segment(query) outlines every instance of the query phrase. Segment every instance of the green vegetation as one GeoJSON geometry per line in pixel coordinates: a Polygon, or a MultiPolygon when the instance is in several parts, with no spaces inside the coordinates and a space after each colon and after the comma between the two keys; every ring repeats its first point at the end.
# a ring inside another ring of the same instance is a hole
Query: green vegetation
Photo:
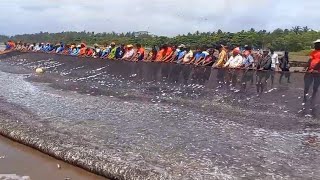
{"type": "Polygon", "coordinates": [[[5,42],[9,40],[9,37],[4,35],[0,35],[0,42],[5,42]]]}
{"type": "Polygon", "coordinates": [[[57,43],[61,41],[68,43],[73,43],[85,42],[90,45],[97,43],[103,45],[107,44],[114,40],[117,44],[122,43],[126,44],[131,43],[133,44],[138,43],[144,44],[145,46],[160,45],[165,43],[172,44],[184,44],[193,47],[205,45],[210,45],[218,43],[229,45],[243,46],[247,44],[257,48],[263,48],[265,47],[277,50],[285,50],[293,52],[303,51],[304,56],[312,47],[312,42],[315,40],[320,38],[320,32],[304,27],[297,26],[290,29],[277,29],[271,32],[264,30],[257,31],[253,28],[248,31],[243,31],[235,33],[219,31],[213,32],[201,32],[189,33],[185,35],[180,35],[173,37],[142,35],[136,38],[132,32],[124,33],[98,33],[82,31],[84,32],[68,32],[54,33],[42,32],[35,34],[31,34],[17,35],[12,37],[0,36],[0,42],[5,41],[9,38],[17,41],[21,41],[30,43],[37,42],[46,42],[57,43]]]}

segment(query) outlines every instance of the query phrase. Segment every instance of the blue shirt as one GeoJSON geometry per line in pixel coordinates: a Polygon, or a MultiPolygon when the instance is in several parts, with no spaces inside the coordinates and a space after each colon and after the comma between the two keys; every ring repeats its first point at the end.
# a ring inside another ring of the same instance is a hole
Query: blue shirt
{"type": "Polygon", "coordinates": [[[250,55],[246,58],[245,57],[243,64],[247,67],[251,66],[254,61],[253,57],[250,55]]]}
{"type": "Polygon", "coordinates": [[[64,49],[65,48],[61,46],[57,48],[56,53],[62,53],[62,52],[64,49]]]}
{"type": "Polygon", "coordinates": [[[195,59],[197,61],[201,58],[206,56],[201,52],[198,52],[197,54],[196,52],[195,59]]]}
{"type": "Polygon", "coordinates": [[[79,54],[80,50],[77,48],[76,48],[72,50],[71,55],[76,56],[79,54]]]}
{"type": "Polygon", "coordinates": [[[187,51],[179,51],[178,54],[178,60],[183,58],[185,56],[186,52],[187,51]]]}

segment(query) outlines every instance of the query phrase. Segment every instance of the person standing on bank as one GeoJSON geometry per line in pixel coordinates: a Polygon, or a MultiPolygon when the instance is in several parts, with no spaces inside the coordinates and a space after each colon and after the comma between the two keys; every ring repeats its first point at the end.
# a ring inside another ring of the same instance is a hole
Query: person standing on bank
{"type": "Polygon", "coordinates": [[[273,49],[270,50],[272,63],[271,64],[271,83],[273,86],[275,73],[277,71],[279,71],[279,55],[275,53],[273,49]]]}
{"type": "Polygon", "coordinates": [[[279,66],[281,70],[280,75],[281,73],[279,80],[279,84],[283,83],[282,82],[282,79],[284,75],[287,79],[287,82],[290,83],[290,75],[291,75],[289,71],[290,67],[289,62],[289,52],[285,51],[284,57],[279,60],[279,66]]]}
{"type": "Polygon", "coordinates": [[[316,97],[320,83],[320,73],[319,75],[320,69],[320,39],[316,40],[318,41],[314,41],[314,46],[315,50],[311,52],[309,59],[308,66],[306,69],[307,72],[305,74],[304,81],[305,85],[304,90],[304,103],[308,102],[307,101],[309,90],[313,82],[313,92],[311,98],[311,104],[312,108],[314,105],[314,101],[316,97]]]}
{"type": "Polygon", "coordinates": [[[272,59],[270,55],[269,54],[269,50],[263,50],[262,58],[260,60],[257,65],[257,70],[258,70],[256,75],[257,77],[257,90],[258,94],[262,94],[265,86],[266,86],[268,80],[270,76],[270,71],[272,70],[271,66],[272,62],[272,59]]]}

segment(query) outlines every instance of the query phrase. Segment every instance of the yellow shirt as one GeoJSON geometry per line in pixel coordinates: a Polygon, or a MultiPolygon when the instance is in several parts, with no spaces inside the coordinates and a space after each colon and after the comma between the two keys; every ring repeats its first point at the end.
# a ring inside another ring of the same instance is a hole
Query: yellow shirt
{"type": "Polygon", "coordinates": [[[227,60],[227,54],[225,49],[223,49],[219,54],[218,61],[217,59],[216,67],[223,67],[227,60]]]}

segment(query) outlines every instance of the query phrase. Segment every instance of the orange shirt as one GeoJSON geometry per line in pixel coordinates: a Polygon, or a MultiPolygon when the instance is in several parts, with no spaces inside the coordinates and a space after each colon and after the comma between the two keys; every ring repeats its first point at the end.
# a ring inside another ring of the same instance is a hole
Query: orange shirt
{"type": "Polygon", "coordinates": [[[143,55],[144,55],[145,50],[143,49],[145,48],[139,48],[137,51],[138,54],[143,55]]]}
{"type": "Polygon", "coordinates": [[[86,47],[82,47],[80,50],[79,56],[85,56],[86,54],[86,50],[87,48],[86,47]]]}
{"type": "Polygon", "coordinates": [[[311,61],[309,66],[309,70],[320,70],[320,50],[313,50],[315,51],[311,52],[310,57],[311,61]]]}
{"type": "Polygon", "coordinates": [[[144,58],[145,49],[141,47],[141,49],[140,47],[137,51],[137,53],[139,56],[138,55],[138,60],[143,60],[144,58]]]}
{"type": "Polygon", "coordinates": [[[159,61],[163,58],[163,57],[165,54],[164,55],[165,51],[166,50],[162,49],[157,53],[156,60],[159,61]]]}
{"type": "Polygon", "coordinates": [[[170,56],[171,55],[173,51],[171,47],[168,47],[166,51],[165,52],[165,56],[170,56]]]}

